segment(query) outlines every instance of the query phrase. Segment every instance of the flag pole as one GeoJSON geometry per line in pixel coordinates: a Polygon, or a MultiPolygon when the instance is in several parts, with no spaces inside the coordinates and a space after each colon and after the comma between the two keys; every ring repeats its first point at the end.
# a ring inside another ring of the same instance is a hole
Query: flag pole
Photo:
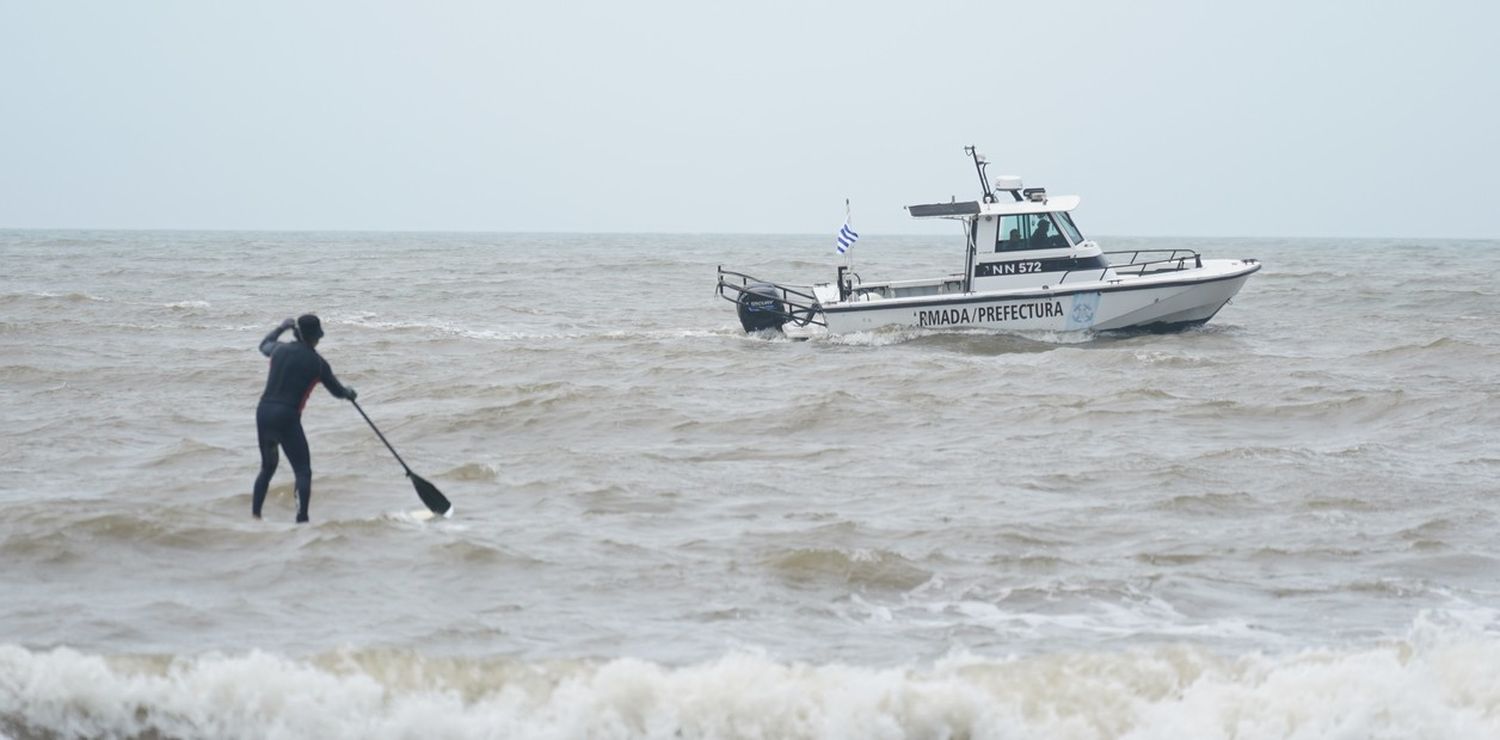
{"type": "Polygon", "coordinates": [[[846,216],[844,224],[839,230],[836,238],[837,252],[846,257],[846,265],[840,270],[841,276],[840,292],[842,297],[844,291],[842,274],[849,274],[853,272],[853,256],[850,252],[854,244],[860,236],[852,228],[850,224],[851,215],[850,200],[847,196],[845,200],[846,216]]]}
{"type": "MultiPolygon", "coordinates": [[[[849,273],[854,273],[853,262],[853,254],[852,248],[845,251],[847,269],[849,273]]],[[[845,201],[846,209],[846,215],[845,224],[850,225],[851,213],[850,200],[847,196],[845,201]]]]}

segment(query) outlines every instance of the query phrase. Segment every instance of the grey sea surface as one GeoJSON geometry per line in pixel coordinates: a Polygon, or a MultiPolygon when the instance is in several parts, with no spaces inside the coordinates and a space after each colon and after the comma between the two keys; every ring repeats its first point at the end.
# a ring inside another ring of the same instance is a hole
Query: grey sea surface
{"type": "MultiPolygon", "coordinates": [[[[1500,379],[1500,241],[1100,238],[1106,249],[1195,248],[1208,257],[1256,257],[1266,266],[1209,325],[1177,334],[1130,336],[900,330],[795,339],[745,335],[713,287],[717,264],[795,283],[831,280],[838,261],[829,236],[4,231],[0,242],[0,736],[353,736],[641,737],[1500,737],[1500,581],[1500,379]],[[409,465],[455,502],[455,517],[427,521],[401,468],[350,405],[316,389],[303,414],[313,458],[312,524],[296,526],[289,465],[277,472],[263,522],[248,516],[257,460],[254,412],[267,367],[256,345],[283,317],[317,311],[327,333],[319,349],[409,465]]],[[[962,269],[960,236],[864,237],[853,251],[865,279],[926,277],[962,269]]]]}

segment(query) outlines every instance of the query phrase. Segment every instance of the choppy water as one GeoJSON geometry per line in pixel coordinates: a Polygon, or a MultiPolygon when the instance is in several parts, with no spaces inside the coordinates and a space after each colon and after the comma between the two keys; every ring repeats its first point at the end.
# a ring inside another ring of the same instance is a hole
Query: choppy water
{"type": "MultiPolygon", "coordinates": [[[[1206,328],[1169,336],[1093,337],[898,331],[796,341],[746,337],[712,287],[717,263],[779,278],[830,279],[834,262],[825,237],[387,234],[0,232],[0,736],[1213,738],[1217,737],[1500,737],[1500,586],[1496,581],[1500,440],[1499,242],[1114,239],[1106,249],[1191,245],[1211,256],[1259,257],[1266,266],[1206,328]],[[401,469],[349,405],[317,390],[305,413],[314,462],[313,525],[295,527],[290,471],[283,464],[262,523],[249,519],[249,489],[258,465],[253,416],[266,365],[255,344],[281,318],[311,310],[324,316],[323,353],[410,465],[455,501],[456,518],[425,523],[401,469]]],[[[958,239],[866,236],[856,248],[865,277],[919,277],[954,269],[958,239]]]]}

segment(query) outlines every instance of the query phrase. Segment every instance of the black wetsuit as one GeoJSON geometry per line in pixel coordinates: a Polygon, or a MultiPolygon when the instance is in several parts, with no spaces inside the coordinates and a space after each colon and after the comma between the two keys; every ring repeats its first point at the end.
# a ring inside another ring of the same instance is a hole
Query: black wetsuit
{"type": "Polygon", "coordinates": [[[253,488],[252,513],[259,518],[270,480],[278,465],[278,444],[285,453],[295,475],[295,488],[299,503],[297,522],[308,522],[311,474],[309,449],[300,419],[301,411],[316,384],[320,381],[337,398],[347,398],[348,392],[334,376],[328,363],[311,347],[300,341],[281,343],[278,338],[287,328],[279,327],[266,336],[260,346],[260,351],[271,359],[266,387],[257,409],[256,419],[262,466],[253,488]]]}

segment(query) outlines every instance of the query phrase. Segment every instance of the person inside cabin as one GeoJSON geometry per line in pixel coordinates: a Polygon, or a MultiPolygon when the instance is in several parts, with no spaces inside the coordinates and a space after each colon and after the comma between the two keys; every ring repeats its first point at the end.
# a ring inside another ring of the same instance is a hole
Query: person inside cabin
{"type": "Polygon", "coordinates": [[[1039,220],[1035,230],[1031,237],[1033,248],[1044,246],[1050,241],[1050,236],[1049,232],[1050,226],[1050,222],[1044,219],[1039,220]]]}
{"type": "Polygon", "coordinates": [[[996,252],[1023,248],[1020,229],[1014,228],[1010,230],[1008,238],[1000,242],[996,248],[996,252]]]}

